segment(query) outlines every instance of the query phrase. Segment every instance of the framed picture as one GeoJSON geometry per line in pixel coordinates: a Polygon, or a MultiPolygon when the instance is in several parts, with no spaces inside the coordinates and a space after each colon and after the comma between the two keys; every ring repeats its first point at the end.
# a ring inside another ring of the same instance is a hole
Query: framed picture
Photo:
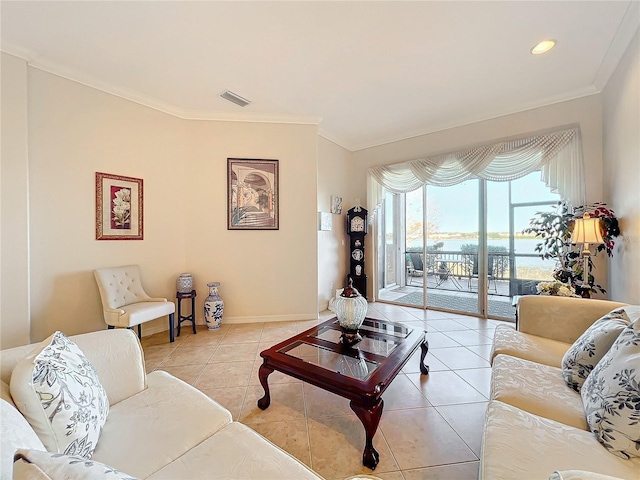
{"type": "Polygon", "coordinates": [[[95,182],[96,190],[96,240],[143,240],[143,180],[135,178],[96,172],[95,182]]]}
{"type": "Polygon", "coordinates": [[[279,230],[279,160],[244,159],[228,158],[227,172],[228,214],[227,230],[279,230]]]}
{"type": "Polygon", "coordinates": [[[333,196],[332,194],[331,199],[331,213],[334,214],[341,214],[342,212],[342,197],[338,196],[333,196]]]}

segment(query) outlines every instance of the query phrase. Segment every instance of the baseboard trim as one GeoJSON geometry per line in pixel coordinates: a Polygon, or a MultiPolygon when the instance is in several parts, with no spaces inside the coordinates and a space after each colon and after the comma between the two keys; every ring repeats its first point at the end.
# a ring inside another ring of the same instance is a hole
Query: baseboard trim
{"type": "Polygon", "coordinates": [[[293,321],[318,320],[318,313],[314,314],[300,314],[278,315],[258,316],[236,317],[223,317],[222,323],[234,324],[251,323],[260,323],[283,322],[293,321]]]}
{"type": "MultiPolygon", "coordinates": [[[[257,316],[235,317],[223,317],[222,324],[268,323],[297,321],[316,320],[319,318],[317,313],[313,314],[299,314],[279,315],[257,316]]],[[[151,325],[143,324],[142,328],[143,338],[161,332],[168,332],[168,322],[162,322],[165,324],[151,325]]],[[[183,322],[181,329],[186,329],[190,332],[192,327],[190,322],[183,322]]],[[[206,325],[205,319],[196,319],[196,325],[206,325]]],[[[137,333],[137,327],[135,327],[135,333],[137,333]]],[[[176,326],[177,328],[177,319],[176,326]]]]}

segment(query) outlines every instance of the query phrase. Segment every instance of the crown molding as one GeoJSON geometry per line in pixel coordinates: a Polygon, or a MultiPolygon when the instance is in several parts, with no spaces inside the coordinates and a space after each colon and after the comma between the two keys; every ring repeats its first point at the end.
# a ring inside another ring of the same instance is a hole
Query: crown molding
{"type": "Polygon", "coordinates": [[[594,85],[563,94],[550,97],[539,101],[522,104],[507,111],[497,112],[492,115],[480,117],[468,117],[458,121],[439,124],[426,129],[417,130],[401,136],[381,138],[380,140],[374,143],[362,143],[343,147],[353,152],[364,150],[415,138],[422,136],[456,128],[467,126],[508,116],[573,100],[601,93],[594,85]]]}
{"type": "Polygon", "coordinates": [[[33,52],[3,43],[0,49],[5,53],[19,57],[26,60],[28,66],[104,92],[184,120],[200,120],[233,122],[319,125],[323,117],[307,115],[254,113],[238,112],[207,111],[181,108],[153,97],[145,95],[140,92],[104,82],[76,70],[65,67],[55,62],[48,61],[40,58],[33,52]]]}
{"type": "Polygon", "coordinates": [[[593,83],[599,91],[603,90],[616,68],[630,44],[634,36],[640,27],[640,2],[636,1],[632,1],[628,7],[613,38],[609,47],[594,79],[593,83]]]}
{"type": "Polygon", "coordinates": [[[7,54],[24,59],[28,63],[34,59],[38,57],[38,54],[32,50],[19,47],[9,42],[3,41],[0,44],[0,51],[7,54]]]}

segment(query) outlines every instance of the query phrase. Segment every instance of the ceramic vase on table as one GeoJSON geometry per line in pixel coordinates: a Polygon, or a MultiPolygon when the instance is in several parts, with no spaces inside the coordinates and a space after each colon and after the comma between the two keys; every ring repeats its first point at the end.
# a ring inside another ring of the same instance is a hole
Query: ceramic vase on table
{"type": "Polygon", "coordinates": [[[220,328],[223,315],[224,303],[219,294],[218,289],[220,286],[219,282],[206,283],[209,288],[209,294],[205,300],[204,305],[204,315],[206,324],[209,330],[215,330],[220,328]]]}
{"type": "Polygon", "coordinates": [[[183,273],[177,278],[176,283],[177,291],[180,293],[190,293],[193,289],[194,282],[192,274],[188,273],[183,273]]]}

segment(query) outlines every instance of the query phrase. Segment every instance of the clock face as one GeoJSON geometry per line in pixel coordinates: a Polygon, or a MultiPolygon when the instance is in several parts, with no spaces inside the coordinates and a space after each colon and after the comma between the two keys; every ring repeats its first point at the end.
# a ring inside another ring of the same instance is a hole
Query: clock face
{"type": "Polygon", "coordinates": [[[357,261],[358,261],[362,260],[364,256],[363,251],[359,249],[355,249],[352,253],[352,258],[357,261]]]}
{"type": "Polygon", "coordinates": [[[364,220],[363,218],[359,217],[354,217],[351,221],[351,231],[354,232],[364,232],[365,227],[364,220]]]}

